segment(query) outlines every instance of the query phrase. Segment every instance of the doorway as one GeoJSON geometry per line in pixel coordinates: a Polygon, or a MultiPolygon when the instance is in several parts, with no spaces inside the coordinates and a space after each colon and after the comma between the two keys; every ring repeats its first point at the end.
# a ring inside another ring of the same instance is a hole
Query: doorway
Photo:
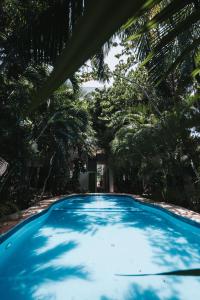
{"type": "Polygon", "coordinates": [[[108,177],[106,164],[98,163],[97,164],[97,192],[103,193],[101,192],[108,192],[108,177]]]}

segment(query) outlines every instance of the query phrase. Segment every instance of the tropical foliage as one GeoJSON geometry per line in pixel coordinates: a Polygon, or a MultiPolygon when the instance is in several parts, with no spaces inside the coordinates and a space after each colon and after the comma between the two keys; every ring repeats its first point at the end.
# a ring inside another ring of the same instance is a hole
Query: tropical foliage
{"type": "Polygon", "coordinates": [[[199,0],[180,1],[176,0],[126,0],[122,2],[111,0],[94,1],[90,0],[36,0],[2,0],[0,6],[0,137],[1,144],[0,153],[1,170],[0,185],[0,206],[1,214],[25,207],[37,199],[49,194],[53,195],[78,190],[78,179],[80,171],[84,170],[85,161],[97,142],[100,148],[104,148],[115,175],[116,190],[120,191],[145,193],[152,197],[178,203],[199,210],[200,168],[199,161],[199,100],[198,96],[199,82],[199,10],[200,4],[199,0]],[[78,92],[82,80],[99,77],[112,80],[110,87],[99,90],[89,96],[83,96],[78,92]],[[115,35],[123,46],[123,55],[118,55],[119,63],[112,73],[104,63],[104,57],[109,48],[115,44],[115,35]],[[75,73],[88,59],[92,59],[92,72],[79,76],[75,73]]]}
{"type": "MultiPolygon", "coordinates": [[[[109,89],[99,90],[92,94],[91,111],[94,117],[94,123],[100,138],[100,145],[105,148],[115,175],[115,187],[116,191],[125,192],[142,193],[159,200],[161,199],[199,210],[200,201],[199,197],[200,183],[199,146],[200,136],[199,131],[200,127],[199,118],[199,102],[197,86],[197,82],[188,82],[187,86],[172,97],[150,82],[148,69],[137,65],[133,68],[134,56],[129,53],[127,62],[122,59],[111,74],[115,80],[109,89]]],[[[169,92],[172,93],[171,86],[168,85],[169,92]]],[[[178,81],[180,77],[174,77],[174,80],[178,81]]],[[[164,84],[168,84],[167,79],[164,84]]]]}
{"type": "Polygon", "coordinates": [[[137,47],[142,58],[148,55],[145,61],[146,64],[148,61],[154,75],[158,72],[155,69],[160,59],[166,56],[171,63],[167,62],[168,67],[165,73],[168,74],[178,65],[183,61],[189,61],[192,55],[193,65],[190,69],[194,77],[199,74],[199,22],[200,18],[199,9],[199,0],[193,1],[194,0],[181,1],[173,0],[169,1],[165,0],[149,0],[151,1],[139,0],[135,1],[129,0],[117,3],[113,0],[103,0],[97,3],[93,1],[87,1],[83,16],[78,19],[74,33],[69,41],[70,46],[66,46],[57,60],[53,71],[50,77],[46,83],[33,98],[33,108],[45,100],[55,89],[75,72],[86,60],[99,51],[99,49],[120,27],[128,19],[127,23],[124,27],[129,33],[130,40],[140,37],[137,47]],[[85,46],[90,40],[90,48],[85,46]],[[187,39],[187,43],[183,42],[187,39]],[[169,52],[173,56],[170,57],[169,52]]]}
{"type": "Polygon", "coordinates": [[[0,187],[1,207],[2,213],[19,208],[23,208],[45,195],[63,194],[70,191],[78,190],[79,187],[77,182],[80,171],[84,170],[84,166],[86,158],[86,153],[90,153],[93,146],[93,130],[92,130],[86,104],[78,99],[78,94],[75,99],[73,89],[66,85],[62,86],[38,111],[24,118],[23,111],[26,110],[30,102],[30,94],[32,86],[42,82],[46,77],[48,72],[42,67],[30,66],[25,71],[17,80],[12,77],[8,77],[5,72],[1,77],[0,121],[1,157],[10,164],[6,171],[1,177],[0,187]]]}

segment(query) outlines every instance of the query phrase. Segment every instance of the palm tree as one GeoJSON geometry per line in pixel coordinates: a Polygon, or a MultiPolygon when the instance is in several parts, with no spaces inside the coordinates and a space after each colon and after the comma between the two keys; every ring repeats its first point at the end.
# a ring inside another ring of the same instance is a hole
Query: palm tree
{"type": "Polygon", "coordinates": [[[148,57],[148,61],[154,57],[164,55],[169,51],[171,42],[178,38],[187,28],[191,29],[191,41],[176,58],[171,65],[174,67],[184,59],[188,54],[197,50],[199,43],[199,32],[198,27],[199,15],[199,0],[186,0],[188,1],[174,0],[169,1],[163,0],[136,0],[138,1],[126,0],[120,3],[113,0],[103,0],[99,1],[87,0],[72,0],[46,1],[42,2],[36,1],[28,1],[26,6],[24,6],[24,1],[3,1],[0,8],[0,14],[2,17],[0,25],[0,36],[2,67],[5,66],[7,60],[13,60],[13,70],[16,70],[16,62],[20,61],[20,68],[32,61],[53,64],[54,68],[49,78],[44,86],[34,95],[31,107],[35,108],[43,101],[68,78],[70,78],[81,65],[98,52],[102,46],[123,24],[127,22],[125,29],[136,24],[136,34],[144,38],[146,33],[151,34],[152,30],[156,29],[158,31],[154,34],[155,45],[148,57]],[[137,26],[141,16],[145,21],[143,26],[137,26]],[[148,22],[145,15],[152,16],[148,22]]]}
{"type": "Polygon", "coordinates": [[[197,50],[200,41],[198,37],[198,22],[200,17],[199,10],[199,2],[190,0],[186,1],[179,1],[173,0],[169,2],[157,0],[148,1],[140,0],[134,1],[128,0],[116,3],[114,0],[103,0],[99,2],[88,1],[83,14],[78,20],[73,33],[66,47],[56,61],[54,65],[54,69],[47,82],[38,93],[34,96],[32,103],[32,108],[34,108],[47,98],[54,90],[68,78],[88,59],[95,54],[102,45],[129,19],[126,28],[127,28],[147,13],[149,14],[151,10],[161,3],[158,13],[155,14],[154,18],[145,24],[145,28],[139,29],[139,34],[143,34],[158,26],[164,22],[169,23],[169,19],[174,18],[173,24],[168,26],[162,26],[161,29],[162,36],[158,35],[158,40],[148,59],[155,57],[159,54],[161,49],[165,55],[166,49],[170,43],[187,29],[190,28],[195,34],[192,44],[185,47],[184,51],[180,53],[173,65],[174,67],[185,58],[192,51],[197,50]],[[185,13],[182,17],[182,11],[186,12],[189,7],[189,13],[185,13]],[[178,16],[175,19],[174,15],[178,16]]]}
{"type": "MultiPolygon", "coordinates": [[[[137,52],[137,56],[142,63],[147,65],[153,80],[157,82],[165,78],[180,65],[179,74],[188,78],[191,74],[195,67],[195,58],[199,50],[200,38],[199,23],[200,5],[200,1],[167,1],[165,0],[156,5],[144,15],[125,26],[126,33],[128,37],[128,41],[132,42],[137,52]]],[[[179,79],[179,84],[183,84],[185,78],[179,79]]],[[[199,74],[196,70],[195,75],[199,74]]]]}

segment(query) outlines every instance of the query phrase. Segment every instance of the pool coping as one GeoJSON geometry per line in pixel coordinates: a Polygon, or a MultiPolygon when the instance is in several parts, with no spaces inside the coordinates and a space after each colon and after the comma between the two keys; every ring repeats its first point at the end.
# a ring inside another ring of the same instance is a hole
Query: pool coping
{"type": "Polygon", "coordinates": [[[190,224],[200,226],[200,214],[191,210],[172,204],[164,202],[156,202],[147,198],[145,198],[139,195],[123,193],[81,193],[79,194],[69,194],[42,200],[35,205],[30,207],[27,209],[14,214],[8,216],[6,220],[0,222],[0,235],[7,235],[7,233],[13,231],[12,229],[16,226],[16,229],[24,225],[25,221],[30,221],[36,217],[43,214],[48,211],[51,206],[57,202],[61,201],[64,199],[80,195],[106,195],[127,196],[131,197],[135,200],[142,203],[152,207],[157,208],[166,212],[190,224]]]}

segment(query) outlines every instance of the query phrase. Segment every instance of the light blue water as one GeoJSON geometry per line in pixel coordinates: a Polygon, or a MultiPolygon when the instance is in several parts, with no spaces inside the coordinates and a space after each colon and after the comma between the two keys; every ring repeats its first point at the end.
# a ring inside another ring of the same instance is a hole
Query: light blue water
{"type": "Polygon", "coordinates": [[[137,202],[126,196],[100,196],[79,196],[67,199],[53,206],[49,212],[24,226],[3,242],[0,246],[0,300],[66,300],[70,299],[77,300],[152,300],[164,299],[173,300],[200,300],[200,277],[167,276],[130,277],[117,275],[153,273],[164,272],[182,269],[200,268],[200,228],[185,223],[164,213],[157,209],[150,208],[137,202]]]}

